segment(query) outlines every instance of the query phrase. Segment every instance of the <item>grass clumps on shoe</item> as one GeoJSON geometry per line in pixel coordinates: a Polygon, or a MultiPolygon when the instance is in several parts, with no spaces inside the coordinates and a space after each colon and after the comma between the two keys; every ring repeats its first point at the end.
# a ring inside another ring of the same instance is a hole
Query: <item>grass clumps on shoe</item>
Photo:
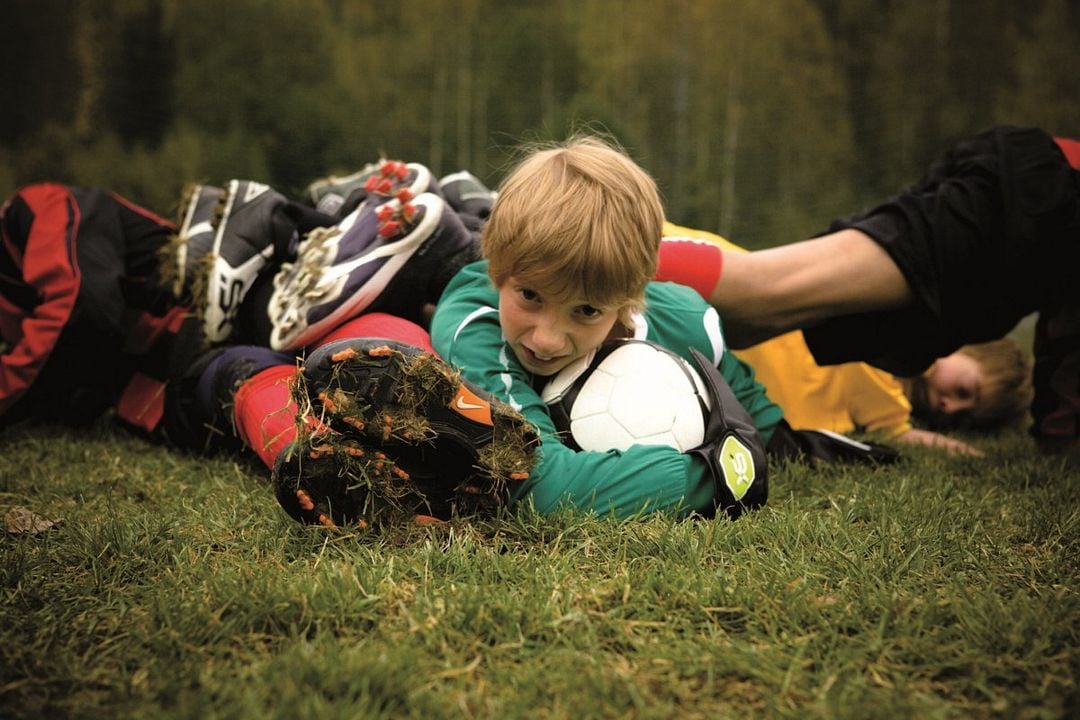
{"type": "Polygon", "coordinates": [[[404,507],[406,512],[424,512],[439,518],[452,514],[495,513],[509,502],[513,486],[527,479],[534,465],[538,437],[532,425],[517,411],[464,380],[458,371],[427,351],[386,339],[366,338],[336,341],[316,350],[306,361],[294,391],[302,423],[329,427],[338,438],[384,452],[407,477],[392,472],[387,485],[372,468],[343,458],[340,450],[332,453],[347,470],[363,478],[373,496],[404,507]],[[411,500],[418,497],[426,511],[411,500]]]}

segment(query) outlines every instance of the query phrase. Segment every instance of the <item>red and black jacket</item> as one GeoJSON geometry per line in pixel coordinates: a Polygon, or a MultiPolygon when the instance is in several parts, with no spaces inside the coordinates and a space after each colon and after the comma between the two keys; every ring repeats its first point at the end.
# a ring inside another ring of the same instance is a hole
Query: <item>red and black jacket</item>
{"type": "Polygon", "coordinates": [[[186,360],[177,360],[177,338],[190,314],[175,304],[158,281],[158,251],[176,230],[173,224],[111,193],[101,190],[45,183],[23,187],[0,208],[0,331],[5,347],[0,359],[0,426],[26,417],[71,423],[90,422],[112,407],[124,421],[151,432],[161,421],[165,383],[186,360]]]}

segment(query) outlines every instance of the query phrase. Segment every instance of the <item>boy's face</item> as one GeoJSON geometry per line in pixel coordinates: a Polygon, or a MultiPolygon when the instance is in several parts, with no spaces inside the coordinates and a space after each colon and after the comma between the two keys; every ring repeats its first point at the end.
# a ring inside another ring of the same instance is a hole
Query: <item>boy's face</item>
{"type": "Polygon", "coordinates": [[[579,298],[564,299],[553,297],[510,276],[499,288],[499,314],[501,327],[517,358],[524,368],[535,375],[550,376],[601,345],[610,335],[618,320],[620,308],[595,308],[579,298]]]}
{"type": "Polygon", "coordinates": [[[977,406],[982,378],[981,368],[978,362],[965,354],[957,352],[936,361],[915,383],[912,401],[914,410],[938,426],[946,427],[955,425],[957,419],[971,412],[977,406]]]}

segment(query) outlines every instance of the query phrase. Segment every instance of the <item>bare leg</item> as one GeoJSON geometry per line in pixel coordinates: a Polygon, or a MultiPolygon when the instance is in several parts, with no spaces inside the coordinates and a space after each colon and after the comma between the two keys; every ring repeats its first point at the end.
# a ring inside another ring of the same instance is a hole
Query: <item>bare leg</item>
{"type": "Polygon", "coordinates": [[[708,300],[719,310],[724,321],[725,338],[731,347],[744,348],[793,329],[807,327],[826,319],[845,314],[893,309],[904,306],[913,299],[911,290],[901,272],[885,251],[875,242],[859,230],[847,229],[822,237],[750,253],[724,252],[724,266],[720,279],[708,300]]]}

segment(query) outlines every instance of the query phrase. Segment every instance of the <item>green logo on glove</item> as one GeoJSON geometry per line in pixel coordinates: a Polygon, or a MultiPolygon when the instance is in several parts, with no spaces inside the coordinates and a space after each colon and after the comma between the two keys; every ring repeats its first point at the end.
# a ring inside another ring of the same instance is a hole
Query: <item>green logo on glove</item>
{"type": "Polygon", "coordinates": [[[729,435],[722,444],[719,455],[721,468],[727,485],[736,500],[741,500],[755,480],[755,467],[750,450],[733,435],[729,435]]]}

